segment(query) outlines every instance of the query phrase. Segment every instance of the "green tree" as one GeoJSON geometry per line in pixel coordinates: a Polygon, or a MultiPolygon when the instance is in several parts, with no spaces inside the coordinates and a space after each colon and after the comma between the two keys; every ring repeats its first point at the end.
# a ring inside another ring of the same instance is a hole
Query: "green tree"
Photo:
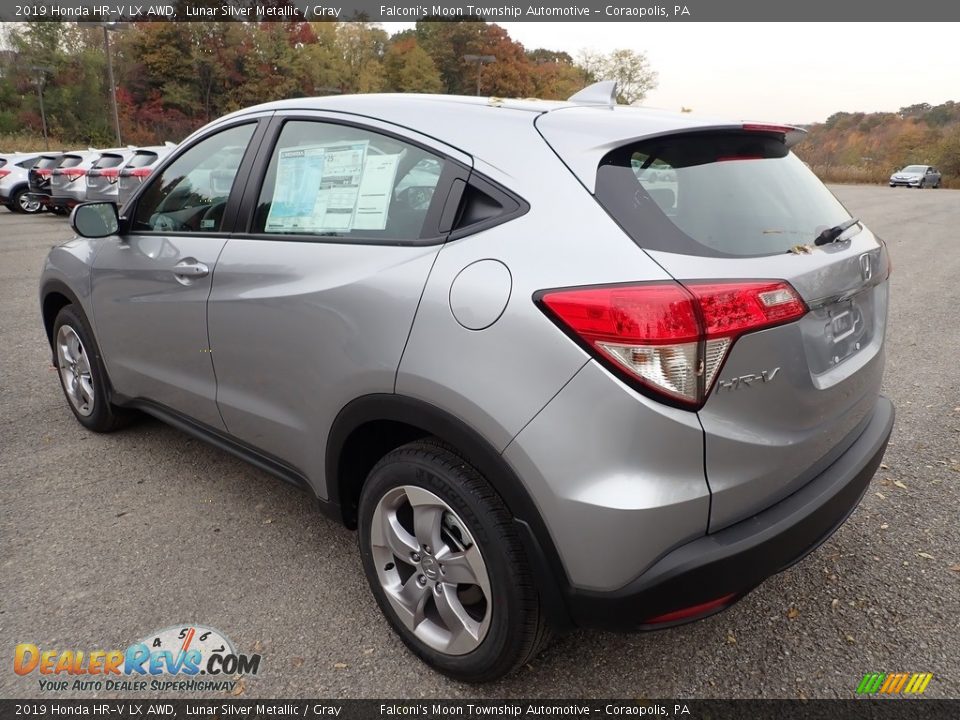
{"type": "Polygon", "coordinates": [[[642,101],[650,91],[656,88],[658,75],[651,67],[645,53],[627,49],[617,49],[605,54],[586,51],[580,51],[579,63],[591,78],[597,80],[617,80],[618,102],[632,104],[642,101]]]}
{"type": "Polygon", "coordinates": [[[408,35],[391,41],[384,57],[384,72],[387,90],[398,92],[410,92],[439,93],[444,89],[443,82],[433,61],[426,51],[417,44],[416,37],[408,35]]]}
{"type": "Polygon", "coordinates": [[[349,22],[339,24],[336,35],[338,48],[343,59],[345,74],[341,83],[343,92],[352,93],[362,93],[377,92],[383,89],[384,81],[382,61],[385,53],[388,36],[384,30],[374,23],[362,22],[349,22]]]}

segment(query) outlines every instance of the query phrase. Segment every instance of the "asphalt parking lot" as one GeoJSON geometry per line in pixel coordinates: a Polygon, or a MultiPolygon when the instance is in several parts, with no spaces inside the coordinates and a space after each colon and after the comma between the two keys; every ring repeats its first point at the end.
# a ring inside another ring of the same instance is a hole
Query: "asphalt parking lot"
{"type": "MultiPolygon", "coordinates": [[[[13,647],[25,641],[56,649],[121,649],[153,630],[188,621],[221,629],[242,651],[262,653],[262,674],[237,687],[244,697],[530,697],[557,698],[850,697],[865,672],[933,672],[926,697],[960,697],[960,321],[960,191],[843,186],[833,189],[849,208],[889,243],[894,264],[885,391],[898,407],[897,424],[883,465],[860,507],[832,539],[802,563],[770,580],[730,610],[701,622],[653,634],[623,635],[581,631],[565,636],[513,677],[480,688],[451,682],[414,660],[383,620],[363,578],[354,535],[321,516],[304,493],[165,425],[147,419],[116,435],[94,435],[75,422],[60,391],[40,322],[36,279],[47,248],[70,235],[65,219],[49,216],[27,217],[0,210],[0,578],[0,698],[38,696],[37,674],[21,678],[12,671],[13,647]]],[[[92,697],[78,692],[58,697],[92,697]]]]}

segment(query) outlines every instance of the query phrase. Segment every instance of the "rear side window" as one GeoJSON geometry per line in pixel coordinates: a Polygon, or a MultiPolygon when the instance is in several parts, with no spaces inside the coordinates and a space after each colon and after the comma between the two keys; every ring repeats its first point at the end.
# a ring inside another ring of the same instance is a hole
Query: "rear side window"
{"type": "Polygon", "coordinates": [[[290,120],[284,125],[272,155],[261,189],[252,228],[253,233],[315,236],[319,237],[412,240],[420,238],[446,163],[441,157],[412,144],[366,129],[326,122],[290,120]]]}
{"type": "Polygon", "coordinates": [[[691,133],[650,139],[618,148],[604,157],[598,169],[596,198],[640,247],[684,254],[728,257],[766,255],[786,252],[793,246],[812,243],[821,231],[851,218],[845,209],[808,168],[787,149],[780,136],[766,133],[732,131],[691,133]]]}
{"type": "Polygon", "coordinates": [[[138,168],[150,166],[158,159],[158,154],[151,152],[139,151],[132,157],[125,167],[134,168],[138,168]]]}

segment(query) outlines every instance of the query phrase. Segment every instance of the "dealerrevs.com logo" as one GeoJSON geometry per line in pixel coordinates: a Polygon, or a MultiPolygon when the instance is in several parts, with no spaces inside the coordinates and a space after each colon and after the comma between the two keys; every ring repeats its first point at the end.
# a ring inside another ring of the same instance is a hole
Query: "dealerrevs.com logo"
{"type": "Polygon", "coordinates": [[[856,695],[922,695],[933,677],[932,673],[913,673],[899,672],[897,673],[867,673],[861,681],[856,690],[856,695]]]}
{"type": "Polygon", "coordinates": [[[14,654],[14,672],[21,676],[37,675],[40,692],[69,691],[232,691],[240,676],[256,676],[260,669],[261,655],[238,653],[229,639],[217,630],[197,624],[181,624],[151,633],[125,649],[51,649],[28,643],[17,644],[14,654]]]}

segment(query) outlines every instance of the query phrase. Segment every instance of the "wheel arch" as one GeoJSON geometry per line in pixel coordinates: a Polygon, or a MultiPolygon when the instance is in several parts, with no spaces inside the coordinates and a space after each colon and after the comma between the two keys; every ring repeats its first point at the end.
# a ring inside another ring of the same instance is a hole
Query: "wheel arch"
{"type": "MultiPolygon", "coordinates": [[[[53,354],[53,331],[56,318],[59,313],[65,306],[73,304],[83,313],[83,307],[75,294],[62,282],[55,280],[51,280],[44,284],[41,294],[41,304],[42,318],[47,339],[53,354]]],[[[55,353],[51,360],[56,363],[55,353]]]]}
{"type": "Polygon", "coordinates": [[[452,446],[483,475],[500,497],[513,517],[533,568],[546,610],[556,625],[568,625],[569,619],[565,599],[570,585],[558,553],[537,506],[514,470],[491,444],[469,425],[453,415],[427,402],[396,394],[372,394],[355,399],[341,409],[334,421],[327,439],[325,466],[327,498],[332,506],[339,509],[343,523],[353,530],[357,525],[357,505],[363,483],[370,469],[386,452],[419,438],[433,436],[452,446]]]}

